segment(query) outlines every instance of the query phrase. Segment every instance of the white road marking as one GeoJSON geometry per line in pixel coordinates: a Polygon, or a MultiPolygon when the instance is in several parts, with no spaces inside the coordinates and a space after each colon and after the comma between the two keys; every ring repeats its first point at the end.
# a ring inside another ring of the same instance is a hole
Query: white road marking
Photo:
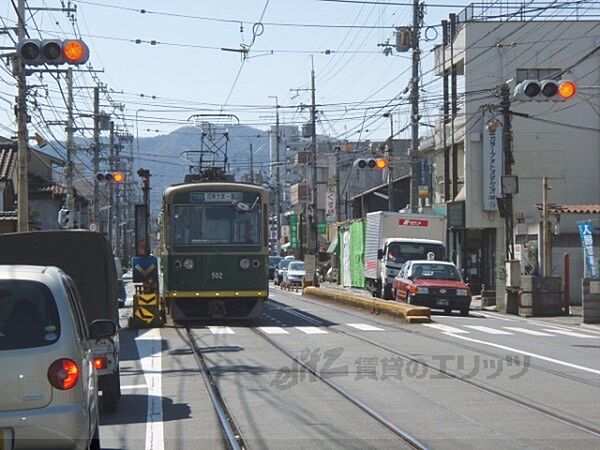
{"type": "Polygon", "coordinates": [[[440,330],[440,331],[452,334],[469,334],[470,332],[468,331],[453,327],[446,325],[434,323],[435,324],[424,324],[424,326],[429,327],[440,330]]]}
{"type": "Polygon", "coordinates": [[[503,327],[503,328],[531,335],[538,336],[554,336],[554,335],[547,333],[537,331],[524,328],[516,327],[503,327]]]}
{"type": "Polygon", "coordinates": [[[308,326],[297,326],[295,328],[302,332],[306,334],[327,334],[327,331],[316,327],[308,326]]]}
{"type": "Polygon", "coordinates": [[[556,364],[599,375],[600,375],[600,370],[583,366],[578,365],[537,354],[502,345],[476,339],[464,336],[454,335],[447,333],[445,333],[456,338],[466,340],[472,342],[490,346],[513,352],[549,362],[556,364]]]}
{"type": "Polygon", "coordinates": [[[563,329],[544,328],[544,331],[552,332],[553,333],[565,335],[573,337],[586,338],[597,338],[597,336],[594,336],[570,331],[562,330],[563,329]]]}
{"type": "Polygon", "coordinates": [[[464,325],[467,327],[473,329],[490,334],[499,335],[512,335],[513,333],[508,332],[496,329],[483,326],[464,325]]]}
{"type": "Polygon", "coordinates": [[[122,390],[126,390],[143,389],[147,389],[148,386],[145,384],[139,384],[137,385],[123,385],[119,388],[122,390]]]}
{"type": "Polygon", "coordinates": [[[148,391],[147,395],[148,399],[146,429],[145,450],[164,450],[163,423],[162,396],[161,361],[162,343],[160,329],[154,328],[148,330],[140,331],[137,338],[135,339],[142,369],[146,380],[148,391]]]}
{"type": "Polygon", "coordinates": [[[358,323],[347,323],[348,326],[364,331],[384,331],[384,330],[378,327],[366,324],[358,323]]]}
{"type": "Polygon", "coordinates": [[[492,318],[500,320],[508,321],[513,322],[519,321],[519,320],[503,317],[499,315],[493,314],[489,314],[477,311],[479,312],[475,313],[472,313],[473,316],[478,317],[482,316],[488,318],[492,318]]]}
{"type": "Polygon", "coordinates": [[[267,327],[258,327],[261,331],[267,334],[289,334],[289,332],[284,329],[280,327],[273,326],[269,326],[267,327]]]}
{"type": "Polygon", "coordinates": [[[218,335],[227,334],[235,334],[234,330],[229,327],[225,326],[209,326],[208,328],[212,334],[220,334],[218,335]]]}

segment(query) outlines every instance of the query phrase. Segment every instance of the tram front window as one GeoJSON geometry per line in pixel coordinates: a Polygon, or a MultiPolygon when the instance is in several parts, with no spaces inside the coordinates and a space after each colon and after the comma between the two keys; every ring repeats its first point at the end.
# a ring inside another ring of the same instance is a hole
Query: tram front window
{"type": "Polygon", "coordinates": [[[184,205],[174,205],[174,245],[261,245],[260,220],[260,207],[246,209],[235,204],[221,205],[184,205]]]}

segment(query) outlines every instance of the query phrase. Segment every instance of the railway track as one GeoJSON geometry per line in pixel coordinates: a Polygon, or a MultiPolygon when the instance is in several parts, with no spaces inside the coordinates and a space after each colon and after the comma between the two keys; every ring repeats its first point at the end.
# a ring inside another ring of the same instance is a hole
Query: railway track
{"type": "Polygon", "coordinates": [[[197,362],[211,400],[215,409],[229,448],[233,450],[243,450],[248,448],[244,439],[229,409],[226,404],[218,386],[207,364],[202,352],[196,343],[195,338],[189,327],[186,327],[187,336],[195,358],[197,362]]]}
{"type": "MultiPolygon", "coordinates": [[[[521,407],[545,416],[563,424],[568,425],[600,438],[600,429],[595,428],[573,419],[564,416],[558,413],[524,401],[514,396],[479,383],[465,377],[460,373],[450,370],[437,367],[421,359],[413,357],[407,354],[392,348],[384,344],[379,343],[350,332],[332,328],[327,328],[332,332],[350,337],[381,350],[388,352],[405,360],[422,366],[428,369],[451,379],[465,384],[495,397],[503,399],[521,407]]],[[[302,319],[315,325],[323,326],[324,323],[292,307],[268,300],[272,306],[296,317],[302,319]]],[[[403,331],[446,342],[444,339],[437,339],[425,334],[392,327],[394,330],[403,331]]],[[[491,352],[486,352],[467,346],[459,345],[463,347],[478,352],[504,358],[504,355],[496,355],[491,352]]],[[[565,377],[589,384],[587,380],[582,380],[575,377],[565,377]]],[[[363,317],[343,311],[354,317],[362,318],[363,317]]],[[[549,373],[556,374],[553,370],[543,370],[549,373]]],[[[538,371],[546,368],[538,367],[538,371]]],[[[384,324],[380,323],[390,328],[389,324],[384,324]]],[[[447,343],[455,344],[451,340],[447,343]]]]}
{"type": "MultiPolygon", "coordinates": [[[[249,328],[258,336],[323,383],[354,405],[361,411],[382,425],[412,448],[419,450],[429,450],[429,447],[383,415],[379,413],[349,391],[336,383],[326,378],[322,374],[299,359],[255,327],[249,328]]],[[[248,449],[248,445],[235,421],[234,415],[229,409],[214,377],[203,355],[202,351],[197,344],[192,329],[186,327],[187,336],[206,386],[228,444],[229,448],[236,450],[248,449]]]]}

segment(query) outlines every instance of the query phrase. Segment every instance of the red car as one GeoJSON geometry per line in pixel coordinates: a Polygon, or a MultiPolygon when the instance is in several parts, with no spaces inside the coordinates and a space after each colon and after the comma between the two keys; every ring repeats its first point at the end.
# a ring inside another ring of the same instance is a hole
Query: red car
{"type": "Polygon", "coordinates": [[[449,313],[453,310],[460,310],[461,314],[465,316],[469,314],[471,299],[471,293],[468,285],[464,283],[455,265],[450,262],[427,260],[407,261],[394,280],[392,290],[394,299],[398,301],[433,308],[442,309],[449,313]]]}

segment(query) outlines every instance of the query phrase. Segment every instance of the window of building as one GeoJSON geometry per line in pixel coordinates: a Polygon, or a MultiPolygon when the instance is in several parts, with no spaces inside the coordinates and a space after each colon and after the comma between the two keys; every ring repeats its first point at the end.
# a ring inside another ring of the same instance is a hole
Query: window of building
{"type": "Polygon", "coordinates": [[[517,69],[516,74],[516,83],[519,83],[525,80],[556,80],[560,79],[561,69],[551,68],[547,69],[537,68],[532,69],[517,69]]]}

